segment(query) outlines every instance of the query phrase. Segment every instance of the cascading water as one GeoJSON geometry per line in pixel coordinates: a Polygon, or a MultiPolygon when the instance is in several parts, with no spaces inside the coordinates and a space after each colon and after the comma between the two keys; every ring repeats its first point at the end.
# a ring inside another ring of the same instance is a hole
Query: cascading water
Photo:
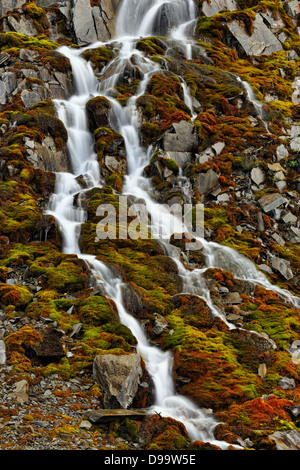
{"type": "MultiPolygon", "coordinates": [[[[193,0],[151,0],[142,2],[138,0],[124,0],[120,9],[117,22],[117,36],[119,47],[119,54],[103,71],[102,76],[96,79],[90,66],[80,57],[82,50],[63,47],[59,51],[70,59],[76,88],[76,95],[67,101],[55,100],[58,116],[65,124],[69,137],[68,141],[72,173],[57,173],[55,192],[49,203],[48,212],[57,219],[63,235],[63,251],[75,254],[89,265],[92,274],[102,292],[114,301],[118,309],[120,321],[130,328],[138,343],[138,351],[143,359],[155,385],[155,402],[149,412],[159,412],[162,416],[175,418],[184,424],[191,439],[214,443],[224,449],[228,448],[228,443],[214,440],[213,432],[216,422],[212,415],[198,408],[188,399],[176,394],[172,378],[172,356],[167,352],[162,352],[156,347],[150,346],[140,325],[124,308],[122,298],[122,279],[114,274],[108,267],[94,256],[82,253],[79,244],[80,227],[85,219],[85,213],[78,202],[74,208],[74,196],[83,191],[77,180],[80,174],[84,179],[86,189],[101,186],[101,178],[92,140],[88,128],[84,105],[91,96],[104,95],[111,101],[113,113],[112,120],[117,131],[121,133],[125,142],[128,167],[128,173],[124,181],[123,195],[135,196],[144,201],[155,231],[160,234],[167,254],[173,258],[183,279],[184,291],[202,297],[215,315],[220,316],[224,319],[211,300],[203,274],[208,267],[224,267],[231,270],[239,278],[250,280],[267,288],[272,288],[295,304],[298,300],[286,292],[272,286],[262,273],[258,272],[251,261],[241,263],[241,256],[231,249],[200,239],[207,261],[206,268],[192,271],[187,269],[180,260],[177,251],[168,243],[173,232],[184,232],[185,228],[180,221],[152,199],[151,183],[143,175],[143,170],[149,159],[149,154],[140,145],[138,120],[136,110],[136,98],[144,92],[149,79],[160,66],[150,60],[134,47],[140,35],[155,34],[157,28],[166,26],[162,19],[168,10],[168,28],[179,28],[183,24],[188,24],[195,20],[196,11],[193,0]],[[139,88],[135,96],[130,99],[124,109],[112,96],[112,91],[120,74],[133,56],[143,75],[139,88]],[[173,227],[169,231],[165,227],[173,227]],[[170,223],[166,224],[167,216],[170,223]],[[120,49],[120,37],[122,44],[120,49]]],[[[90,46],[97,47],[98,43],[90,46]]]]}

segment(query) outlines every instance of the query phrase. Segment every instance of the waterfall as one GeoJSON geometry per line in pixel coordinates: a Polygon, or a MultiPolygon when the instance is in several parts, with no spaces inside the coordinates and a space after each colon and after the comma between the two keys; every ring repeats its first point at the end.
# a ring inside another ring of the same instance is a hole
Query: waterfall
{"type": "MultiPolygon", "coordinates": [[[[60,227],[63,238],[63,252],[73,253],[86,262],[105,295],[114,301],[118,309],[120,321],[130,328],[138,342],[137,350],[144,360],[155,387],[155,402],[148,412],[158,412],[165,417],[171,417],[183,423],[191,439],[212,443],[224,449],[228,448],[228,443],[215,440],[213,430],[217,423],[212,415],[197,407],[191,400],[176,394],[172,378],[172,356],[149,344],[144,332],[139,324],[124,308],[122,297],[122,279],[94,256],[82,253],[79,244],[80,227],[86,216],[80,205],[74,206],[74,196],[83,191],[78,182],[78,176],[82,176],[86,183],[86,189],[103,186],[96,155],[93,149],[93,140],[89,132],[85,110],[85,104],[90,97],[101,95],[109,99],[112,105],[113,120],[116,130],[124,137],[128,167],[128,173],[124,179],[123,195],[131,195],[144,200],[152,221],[157,221],[154,229],[163,234],[162,241],[167,253],[175,261],[182,279],[185,292],[194,294],[204,299],[214,315],[219,316],[226,321],[211,300],[204,274],[208,267],[223,267],[228,270],[228,266],[237,277],[275,289],[249,260],[241,262],[241,257],[233,250],[201,239],[207,261],[206,268],[192,271],[186,269],[180,260],[176,251],[169,243],[169,239],[173,232],[163,231],[162,219],[158,214],[171,218],[169,226],[184,231],[180,221],[173,216],[164,212],[163,207],[151,198],[151,183],[143,175],[143,170],[149,159],[149,154],[140,144],[138,120],[136,110],[136,98],[145,91],[148,81],[154,72],[160,70],[160,66],[149,59],[134,47],[140,35],[164,33],[189,24],[195,19],[196,11],[193,0],[144,0],[123,0],[117,20],[117,39],[122,38],[122,46],[117,57],[102,72],[106,76],[110,67],[114,72],[112,77],[97,81],[90,66],[81,57],[82,50],[63,46],[58,50],[70,59],[77,93],[68,100],[54,100],[58,115],[65,125],[69,136],[68,146],[71,162],[71,173],[57,173],[55,191],[50,200],[47,212],[55,217],[60,227]],[[125,109],[111,96],[111,92],[126,63],[133,55],[144,75],[137,92],[128,102],[125,109]]],[[[295,302],[291,295],[276,288],[280,294],[295,302]]],[[[184,87],[186,103],[192,104],[184,87]]],[[[231,329],[235,326],[228,324],[231,329]]]]}

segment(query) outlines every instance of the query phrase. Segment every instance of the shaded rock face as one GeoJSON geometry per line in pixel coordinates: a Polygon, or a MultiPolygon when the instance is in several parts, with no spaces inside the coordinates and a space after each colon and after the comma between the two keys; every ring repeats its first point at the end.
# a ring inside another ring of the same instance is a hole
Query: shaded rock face
{"type": "Polygon", "coordinates": [[[128,408],[133,401],[138,389],[139,379],[142,375],[141,360],[139,354],[133,354],[122,356],[117,356],[109,354],[106,355],[96,356],[94,360],[93,369],[94,376],[105,392],[104,403],[106,408],[128,408]]]}

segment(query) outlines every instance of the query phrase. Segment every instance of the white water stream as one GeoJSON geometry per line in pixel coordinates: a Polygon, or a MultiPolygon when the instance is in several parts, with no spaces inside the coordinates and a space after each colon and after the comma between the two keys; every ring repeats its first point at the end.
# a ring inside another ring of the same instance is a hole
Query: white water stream
{"type": "MultiPolygon", "coordinates": [[[[76,95],[67,101],[55,100],[58,116],[65,124],[69,137],[68,144],[72,167],[72,173],[57,173],[55,193],[52,195],[47,212],[55,217],[59,224],[63,238],[63,252],[73,253],[88,263],[94,278],[98,282],[105,294],[116,303],[121,322],[130,328],[138,342],[138,351],[143,358],[155,385],[155,402],[149,411],[179,420],[184,424],[192,440],[198,440],[215,444],[226,450],[228,443],[216,441],[213,435],[213,429],[217,423],[212,415],[200,409],[190,400],[176,393],[172,379],[172,358],[169,352],[164,352],[149,344],[143,330],[139,324],[124,308],[122,297],[122,279],[114,274],[107,265],[97,260],[95,256],[82,253],[79,244],[80,228],[86,217],[83,209],[73,204],[75,195],[83,191],[76,179],[82,174],[87,188],[101,187],[102,183],[92,137],[89,132],[85,110],[86,103],[91,97],[99,95],[107,97],[111,101],[113,112],[112,120],[117,131],[121,133],[125,141],[128,167],[128,173],[124,181],[123,195],[132,195],[144,201],[151,218],[157,225],[153,228],[162,235],[162,243],[168,255],[175,261],[183,281],[183,292],[198,295],[205,300],[213,313],[226,321],[211,300],[210,293],[203,275],[208,267],[218,267],[232,271],[237,278],[249,280],[255,283],[276,291],[288,301],[300,306],[299,300],[289,293],[271,285],[265,276],[256,269],[255,265],[232,249],[201,239],[207,262],[205,269],[188,270],[180,260],[179,251],[169,244],[169,238],[175,231],[181,233],[185,231],[181,221],[174,217],[152,198],[151,182],[143,176],[143,170],[151,155],[151,149],[146,150],[140,145],[139,125],[136,109],[136,98],[144,92],[149,79],[160,67],[135,48],[135,44],[141,35],[154,34],[158,15],[162,8],[168,8],[173,23],[169,25],[175,31],[180,29],[180,39],[184,41],[184,29],[181,24],[189,24],[195,19],[196,11],[193,0],[123,0],[117,20],[117,36],[118,44],[123,43],[118,55],[104,70],[102,75],[110,78],[98,82],[91,67],[81,56],[83,50],[70,48],[63,46],[59,51],[70,59],[76,88],[76,95]],[[132,56],[144,75],[136,95],[130,99],[124,109],[111,95],[117,79],[132,56]],[[169,224],[166,223],[167,217],[172,219],[169,224]],[[109,75],[109,68],[114,72],[109,75]],[[167,230],[173,225],[172,231],[167,230]]],[[[97,47],[98,43],[90,46],[97,47]]],[[[230,328],[235,327],[227,323],[230,328]]]]}

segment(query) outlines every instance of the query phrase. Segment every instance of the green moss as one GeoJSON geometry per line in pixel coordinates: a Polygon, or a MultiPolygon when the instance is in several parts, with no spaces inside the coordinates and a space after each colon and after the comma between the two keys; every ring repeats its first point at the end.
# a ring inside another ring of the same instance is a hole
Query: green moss
{"type": "Polygon", "coordinates": [[[27,287],[19,285],[8,285],[0,282],[0,302],[5,305],[13,305],[17,308],[23,309],[32,301],[32,297],[31,293],[27,287]]]}
{"type": "Polygon", "coordinates": [[[102,295],[98,295],[89,297],[81,302],[80,303],[78,309],[80,315],[84,324],[96,326],[100,326],[107,323],[114,323],[118,322],[118,315],[116,309],[112,303],[102,295]]]}

